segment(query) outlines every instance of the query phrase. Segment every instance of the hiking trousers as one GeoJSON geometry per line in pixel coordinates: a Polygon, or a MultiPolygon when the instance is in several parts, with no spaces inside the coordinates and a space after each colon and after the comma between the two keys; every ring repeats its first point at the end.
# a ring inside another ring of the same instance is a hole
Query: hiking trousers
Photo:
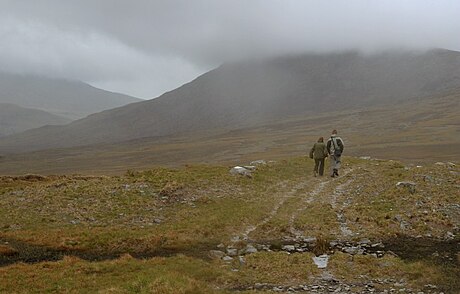
{"type": "Polygon", "coordinates": [[[324,172],[325,157],[321,159],[315,159],[315,164],[314,171],[315,173],[319,173],[320,176],[323,176],[324,172]]]}
{"type": "Polygon", "coordinates": [[[330,157],[330,171],[331,175],[333,175],[335,170],[338,171],[340,169],[341,165],[341,156],[337,156],[332,154],[330,157]]]}

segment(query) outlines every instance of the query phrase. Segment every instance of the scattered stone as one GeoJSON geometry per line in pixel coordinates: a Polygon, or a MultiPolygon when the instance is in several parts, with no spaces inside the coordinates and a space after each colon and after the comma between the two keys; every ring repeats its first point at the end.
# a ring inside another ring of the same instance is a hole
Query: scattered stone
{"type": "Polygon", "coordinates": [[[366,160],[370,160],[372,158],[369,156],[361,156],[360,159],[366,160]]]}
{"type": "Polygon", "coordinates": [[[265,165],[268,163],[264,160],[257,160],[250,162],[250,165],[253,166],[261,165],[265,165]]]}
{"type": "Polygon", "coordinates": [[[238,254],[238,250],[234,248],[227,248],[227,254],[230,256],[237,256],[238,254]]]}
{"type": "Polygon", "coordinates": [[[232,261],[233,259],[233,257],[229,256],[225,256],[221,259],[224,261],[232,261]]]}
{"type": "Polygon", "coordinates": [[[282,250],[285,251],[291,252],[296,251],[296,249],[294,245],[284,245],[283,247],[282,245],[282,250]]]}
{"type": "Polygon", "coordinates": [[[343,251],[346,253],[353,255],[362,254],[364,252],[360,247],[356,246],[350,246],[352,247],[347,247],[343,248],[343,251]]]}
{"type": "Polygon", "coordinates": [[[359,241],[359,244],[364,245],[368,245],[372,242],[370,240],[366,238],[367,239],[361,239],[363,240],[359,241]]]}
{"type": "Polygon", "coordinates": [[[414,182],[402,181],[403,182],[399,182],[395,185],[398,187],[407,188],[411,194],[415,193],[416,189],[415,190],[416,184],[414,182]]]}
{"type": "Polygon", "coordinates": [[[303,239],[304,242],[313,244],[314,243],[316,242],[316,237],[307,237],[303,239]]]}
{"type": "Polygon", "coordinates": [[[451,233],[453,232],[448,231],[445,236],[445,239],[448,240],[453,240],[455,238],[455,234],[451,233]]]}
{"type": "Polygon", "coordinates": [[[208,255],[209,255],[210,258],[215,259],[222,259],[225,255],[225,253],[221,251],[217,250],[210,250],[208,255]]]}
{"type": "Polygon", "coordinates": [[[255,253],[258,251],[253,245],[249,244],[248,244],[244,250],[245,255],[246,254],[250,254],[255,253]]]}
{"type": "Polygon", "coordinates": [[[226,246],[222,243],[221,243],[217,245],[217,248],[223,248],[226,246]]]}
{"type": "Polygon", "coordinates": [[[249,177],[252,177],[251,171],[243,167],[239,166],[236,166],[229,170],[232,175],[241,175],[249,177]]]}
{"type": "Polygon", "coordinates": [[[250,165],[248,166],[243,166],[243,168],[247,169],[251,171],[252,171],[256,170],[256,166],[250,165]]]}

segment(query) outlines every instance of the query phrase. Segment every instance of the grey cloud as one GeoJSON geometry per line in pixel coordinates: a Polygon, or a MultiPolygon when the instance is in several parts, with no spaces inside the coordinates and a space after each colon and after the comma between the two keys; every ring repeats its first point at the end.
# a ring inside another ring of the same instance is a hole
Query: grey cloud
{"type": "Polygon", "coordinates": [[[152,97],[180,85],[201,73],[226,61],[254,56],[274,55],[310,51],[335,51],[351,49],[359,49],[365,52],[395,48],[422,49],[437,47],[460,50],[460,40],[457,36],[460,29],[460,1],[392,0],[388,1],[350,0],[311,1],[305,0],[195,0],[135,1],[113,0],[88,0],[72,1],[52,0],[30,1],[0,1],[0,66],[8,70],[42,72],[50,75],[76,78],[115,90],[145,97],[152,97]]]}

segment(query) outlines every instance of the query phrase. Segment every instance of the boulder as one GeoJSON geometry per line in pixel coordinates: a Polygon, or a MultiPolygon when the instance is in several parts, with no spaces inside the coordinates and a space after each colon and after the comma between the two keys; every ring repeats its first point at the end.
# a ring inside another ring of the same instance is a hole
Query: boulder
{"type": "Polygon", "coordinates": [[[407,188],[411,194],[415,193],[416,189],[416,183],[412,182],[404,181],[396,183],[396,186],[402,188],[407,188]]]}
{"type": "Polygon", "coordinates": [[[240,166],[236,166],[229,170],[232,175],[241,175],[249,177],[253,176],[252,175],[250,170],[240,166]]]}

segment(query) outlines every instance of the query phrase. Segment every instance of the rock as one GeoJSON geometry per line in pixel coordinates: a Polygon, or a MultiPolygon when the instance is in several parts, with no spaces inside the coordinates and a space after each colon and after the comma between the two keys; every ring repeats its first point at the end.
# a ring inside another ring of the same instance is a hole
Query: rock
{"type": "Polygon", "coordinates": [[[363,252],[365,251],[358,246],[353,246],[349,247],[346,247],[342,250],[346,253],[353,255],[357,255],[357,254],[359,255],[365,253],[363,252]]]}
{"type": "Polygon", "coordinates": [[[370,160],[372,158],[369,156],[361,156],[360,159],[366,160],[370,160]]]}
{"type": "Polygon", "coordinates": [[[222,243],[221,243],[217,245],[217,248],[223,248],[226,246],[222,243]]]}
{"type": "Polygon", "coordinates": [[[415,193],[415,191],[416,183],[407,181],[401,181],[403,182],[399,182],[395,185],[398,187],[407,188],[411,194],[415,193]]]}
{"type": "Polygon", "coordinates": [[[364,245],[368,245],[372,242],[368,239],[366,238],[361,240],[360,239],[359,244],[364,245]]]}
{"type": "Polygon", "coordinates": [[[268,163],[264,160],[257,160],[250,162],[250,165],[253,166],[261,165],[265,165],[268,163]]]}
{"type": "Polygon", "coordinates": [[[323,269],[327,267],[328,261],[328,255],[324,254],[317,257],[316,256],[312,258],[314,263],[316,264],[319,269],[323,269]]]}
{"type": "Polygon", "coordinates": [[[215,259],[222,259],[225,255],[225,253],[221,251],[217,250],[210,250],[208,255],[209,255],[210,258],[215,259]]]}
{"type": "Polygon", "coordinates": [[[242,166],[245,168],[251,171],[252,171],[256,170],[256,166],[250,165],[248,166],[242,166]]]}
{"type": "Polygon", "coordinates": [[[453,232],[448,231],[445,235],[445,239],[448,240],[453,240],[455,238],[455,234],[451,233],[453,232]]]}
{"type": "Polygon", "coordinates": [[[251,171],[243,167],[239,166],[236,166],[229,170],[232,175],[241,175],[249,177],[252,177],[251,171]]]}
{"type": "Polygon", "coordinates": [[[238,250],[234,248],[227,248],[227,254],[230,256],[237,256],[238,254],[238,250]]]}
{"type": "Polygon", "coordinates": [[[283,251],[294,252],[296,249],[294,245],[285,245],[281,247],[283,248],[282,249],[283,251]]]}
{"type": "Polygon", "coordinates": [[[229,256],[225,256],[221,259],[224,261],[232,261],[233,259],[234,258],[229,256]]]}
{"type": "Polygon", "coordinates": [[[255,253],[258,251],[253,245],[249,244],[248,244],[244,250],[245,255],[246,254],[250,254],[255,253]]]}

